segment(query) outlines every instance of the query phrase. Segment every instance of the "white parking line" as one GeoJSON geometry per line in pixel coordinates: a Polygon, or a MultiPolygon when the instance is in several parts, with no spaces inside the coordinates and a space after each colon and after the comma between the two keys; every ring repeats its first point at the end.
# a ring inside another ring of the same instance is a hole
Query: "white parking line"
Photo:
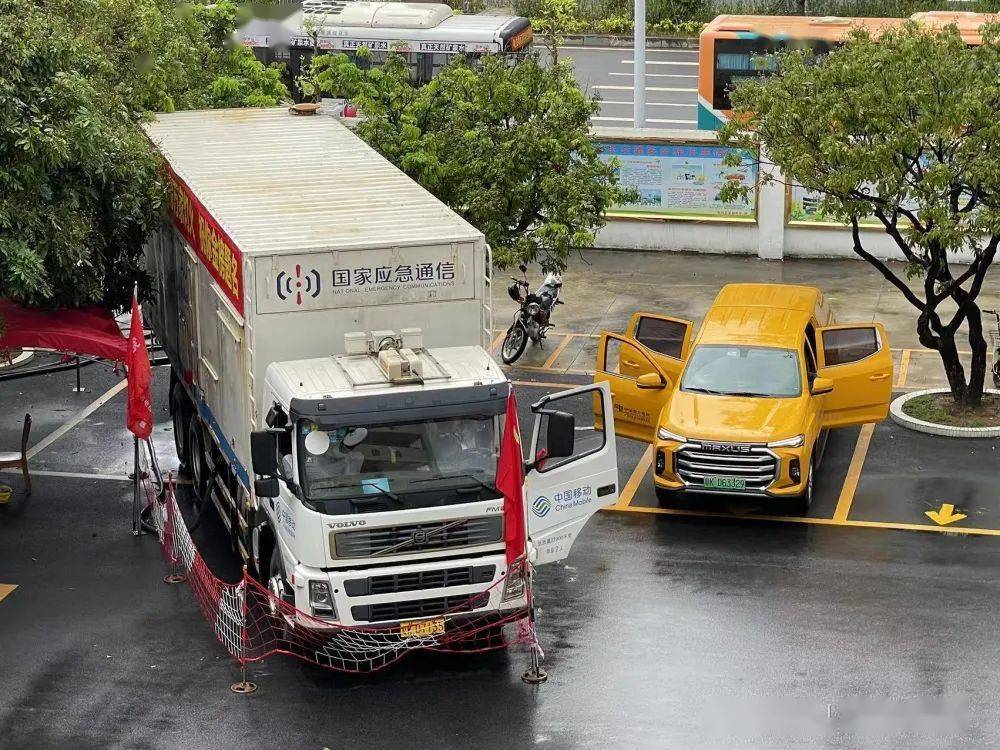
{"type": "Polygon", "coordinates": [[[94,401],[32,447],[27,452],[27,458],[30,459],[49,446],[85,419],[91,414],[127,387],[127,379],[123,379],[94,401]]]}
{"type": "MultiPolygon", "coordinates": [[[[130,482],[131,480],[126,474],[118,475],[94,473],[53,471],[49,470],[38,470],[31,468],[29,473],[33,476],[42,476],[62,478],[72,478],[111,481],[117,481],[130,482]]],[[[21,474],[21,469],[2,469],[2,473],[21,474]]]]}

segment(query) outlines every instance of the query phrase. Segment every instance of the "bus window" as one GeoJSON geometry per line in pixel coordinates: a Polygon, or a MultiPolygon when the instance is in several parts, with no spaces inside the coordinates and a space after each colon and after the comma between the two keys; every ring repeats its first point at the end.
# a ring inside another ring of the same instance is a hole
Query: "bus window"
{"type": "Polygon", "coordinates": [[[776,50],[776,46],[771,40],[764,38],[755,39],[717,39],[715,43],[715,54],[713,84],[713,108],[721,110],[731,110],[730,93],[734,85],[741,80],[768,74],[776,68],[777,61],[773,54],[776,50]]]}

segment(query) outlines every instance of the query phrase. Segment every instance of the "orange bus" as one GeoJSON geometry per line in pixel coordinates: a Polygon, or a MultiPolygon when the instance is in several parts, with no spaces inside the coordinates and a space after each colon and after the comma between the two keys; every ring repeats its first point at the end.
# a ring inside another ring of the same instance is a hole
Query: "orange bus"
{"type": "Polygon", "coordinates": [[[886,30],[900,27],[910,19],[932,28],[942,28],[951,24],[957,25],[966,44],[977,45],[981,43],[980,29],[984,23],[998,20],[997,16],[967,12],[932,11],[913,14],[912,19],[894,18],[855,18],[831,17],[721,15],[708,24],[700,34],[697,127],[703,130],[716,130],[729,119],[731,112],[729,94],[733,85],[742,79],[770,74],[776,67],[774,53],[795,48],[808,48],[822,54],[840,45],[854,28],[866,28],[875,36],[886,30]]]}

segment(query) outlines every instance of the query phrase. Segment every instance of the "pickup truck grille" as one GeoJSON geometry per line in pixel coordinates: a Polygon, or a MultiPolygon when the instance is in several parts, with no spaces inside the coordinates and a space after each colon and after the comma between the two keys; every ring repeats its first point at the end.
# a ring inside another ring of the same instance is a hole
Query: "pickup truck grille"
{"type": "Polygon", "coordinates": [[[373,557],[448,549],[455,549],[478,546],[500,542],[503,538],[502,515],[493,515],[439,522],[384,527],[331,533],[331,552],[335,558],[354,558],[373,557]]]}
{"type": "Polygon", "coordinates": [[[349,579],[344,581],[344,589],[348,596],[363,596],[425,590],[429,589],[471,585],[479,583],[488,583],[492,581],[496,571],[496,565],[480,565],[386,575],[381,575],[365,578],[349,579]]]}
{"type": "Polygon", "coordinates": [[[351,608],[352,618],[357,622],[401,621],[428,617],[467,612],[486,606],[489,602],[489,592],[482,592],[474,595],[467,594],[426,599],[355,606],[351,608]]]}
{"type": "Polygon", "coordinates": [[[778,458],[763,445],[719,443],[704,443],[682,447],[675,455],[677,475],[692,488],[704,487],[706,477],[729,477],[745,479],[747,491],[762,492],[774,481],[778,471],[778,458]]]}

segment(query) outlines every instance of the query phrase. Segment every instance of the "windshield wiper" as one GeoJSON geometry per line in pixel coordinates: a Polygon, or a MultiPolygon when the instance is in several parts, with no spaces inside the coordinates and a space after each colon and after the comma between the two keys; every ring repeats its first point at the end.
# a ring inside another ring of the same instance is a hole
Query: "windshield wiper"
{"type": "MultiPolygon", "coordinates": [[[[471,480],[478,484],[481,488],[493,492],[499,492],[495,487],[483,481],[474,475],[470,474],[458,474],[449,476],[431,477],[411,481],[410,484],[416,484],[431,481],[457,479],[466,478],[471,480]]],[[[456,491],[473,489],[466,486],[466,488],[457,488],[456,491]]]]}
{"type": "Polygon", "coordinates": [[[713,395],[732,395],[723,393],[725,392],[700,387],[686,386],[681,389],[685,391],[692,392],[703,393],[713,395]]]}
{"type": "MultiPolygon", "coordinates": [[[[396,503],[402,505],[404,504],[398,495],[387,490],[376,484],[363,481],[356,483],[322,483],[320,482],[310,483],[310,489],[336,489],[356,487],[371,488],[375,490],[380,494],[390,499],[396,503]]],[[[349,500],[353,504],[361,504],[373,498],[356,497],[349,500]]]]}
{"type": "Polygon", "coordinates": [[[744,391],[745,392],[727,392],[722,393],[721,395],[741,397],[771,397],[770,394],[761,393],[744,391]]]}

